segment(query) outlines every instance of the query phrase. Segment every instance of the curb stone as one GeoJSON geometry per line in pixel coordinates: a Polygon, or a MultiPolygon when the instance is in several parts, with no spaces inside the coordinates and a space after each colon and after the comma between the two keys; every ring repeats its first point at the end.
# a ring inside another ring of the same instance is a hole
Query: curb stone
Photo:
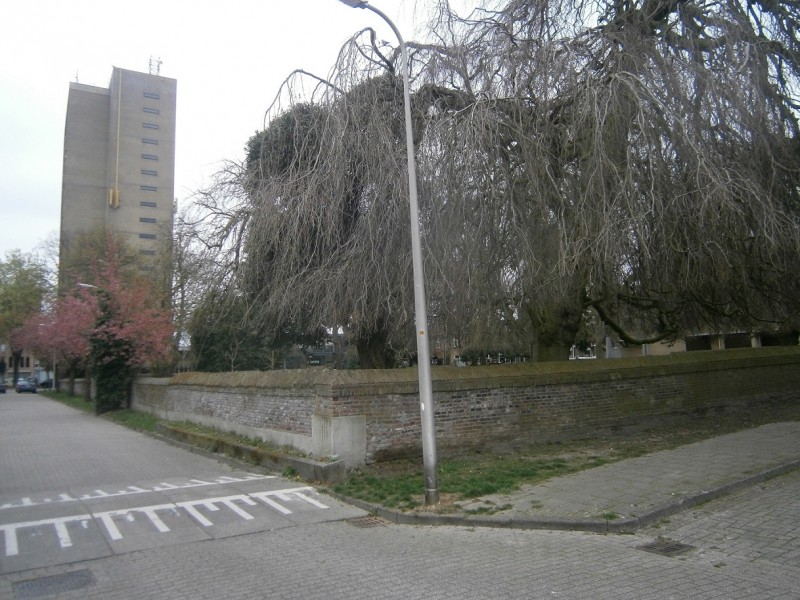
{"type": "Polygon", "coordinates": [[[639,516],[612,520],[551,517],[544,518],[503,516],[494,517],[453,514],[440,514],[421,512],[406,513],[327,491],[326,493],[342,501],[367,511],[391,523],[408,525],[451,526],[508,528],[527,530],[578,531],[607,534],[632,534],[641,528],[666,517],[788,473],[800,468],[800,458],[730,482],[709,490],[705,490],[682,497],[639,516]]]}

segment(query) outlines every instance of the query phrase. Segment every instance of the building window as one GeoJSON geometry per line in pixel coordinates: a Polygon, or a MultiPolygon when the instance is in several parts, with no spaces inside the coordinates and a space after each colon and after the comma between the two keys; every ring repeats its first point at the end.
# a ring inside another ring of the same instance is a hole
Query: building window
{"type": "Polygon", "coordinates": [[[154,192],[158,191],[156,186],[144,185],[140,185],[140,190],[143,191],[154,192]]]}
{"type": "Polygon", "coordinates": [[[156,130],[160,129],[158,124],[150,123],[145,122],[144,124],[143,122],[143,128],[148,129],[156,130]]]}
{"type": "Polygon", "coordinates": [[[153,208],[157,208],[157,204],[156,202],[148,201],[141,201],[140,204],[141,207],[153,208]]]}
{"type": "Polygon", "coordinates": [[[158,176],[158,172],[156,170],[143,169],[139,172],[143,175],[152,176],[158,176]]]}
{"type": "Polygon", "coordinates": [[[149,160],[158,161],[158,156],[153,154],[150,154],[142,153],[141,156],[142,159],[149,160]]]}
{"type": "Polygon", "coordinates": [[[159,140],[151,138],[142,138],[142,143],[144,144],[157,145],[159,144],[159,140]]]}
{"type": "Polygon", "coordinates": [[[143,112],[150,114],[154,114],[156,115],[160,114],[160,110],[155,108],[147,107],[143,107],[143,112]]]}
{"type": "Polygon", "coordinates": [[[156,218],[148,217],[140,217],[139,221],[142,223],[157,223],[156,218]]]}
{"type": "Polygon", "coordinates": [[[144,233],[140,233],[139,236],[140,239],[148,239],[152,240],[156,239],[156,235],[154,234],[144,233]]]}
{"type": "Polygon", "coordinates": [[[160,94],[158,93],[144,91],[144,97],[146,98],[158,100],[160,99],[160,94]]]}

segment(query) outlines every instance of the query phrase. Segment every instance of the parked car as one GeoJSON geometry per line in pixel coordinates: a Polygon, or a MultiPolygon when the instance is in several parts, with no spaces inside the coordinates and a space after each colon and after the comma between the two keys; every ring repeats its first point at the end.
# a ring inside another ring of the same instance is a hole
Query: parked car
{"type": "Polygon", "coordinates": [[[35,381],[31,379],[19,379],[16,384],[16,392],[19,393],[29,392],[36,393],[37,391],[37,385],[35,381]]]}
{"type": "Polygon", "coordinates": [[[53,385],[53,380],[49,378],[38,383],[38,387],[44,389],[52,389],[53,385]]]}

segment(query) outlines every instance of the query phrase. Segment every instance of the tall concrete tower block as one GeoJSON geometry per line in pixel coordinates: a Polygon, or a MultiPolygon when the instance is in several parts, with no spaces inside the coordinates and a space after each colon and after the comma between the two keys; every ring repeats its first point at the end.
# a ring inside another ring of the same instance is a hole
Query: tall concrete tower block
{"type": "Polygon", "coordinates": [[[173,79],[114,67],[109,88],[70,83],[65,127],[61,214],[61,253],[62,263],[80,235],[104,230],[118,233],[130,247],[140,254],[144,265],[169,259],[173,219],[177,82],[173,79]]]}

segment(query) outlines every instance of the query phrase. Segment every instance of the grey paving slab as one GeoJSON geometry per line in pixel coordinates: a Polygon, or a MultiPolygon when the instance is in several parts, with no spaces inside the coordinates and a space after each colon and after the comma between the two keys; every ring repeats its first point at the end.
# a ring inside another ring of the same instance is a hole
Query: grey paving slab
{"type": "Polygon", "coordinates": [[[514,493],[489,495],[469,503],[467,508],[512,506],[487,520],[513,519],[521,522],[527,519],[601,520],[612,516],[618,519],[647,517],[667,507],[679,505],[687,499],[784,467],[800,468],[800,422],[772,424],[721,436],[677,448],[602,466],[566,476],[559,477],[537,485],[526,485],[514,493]]]}

